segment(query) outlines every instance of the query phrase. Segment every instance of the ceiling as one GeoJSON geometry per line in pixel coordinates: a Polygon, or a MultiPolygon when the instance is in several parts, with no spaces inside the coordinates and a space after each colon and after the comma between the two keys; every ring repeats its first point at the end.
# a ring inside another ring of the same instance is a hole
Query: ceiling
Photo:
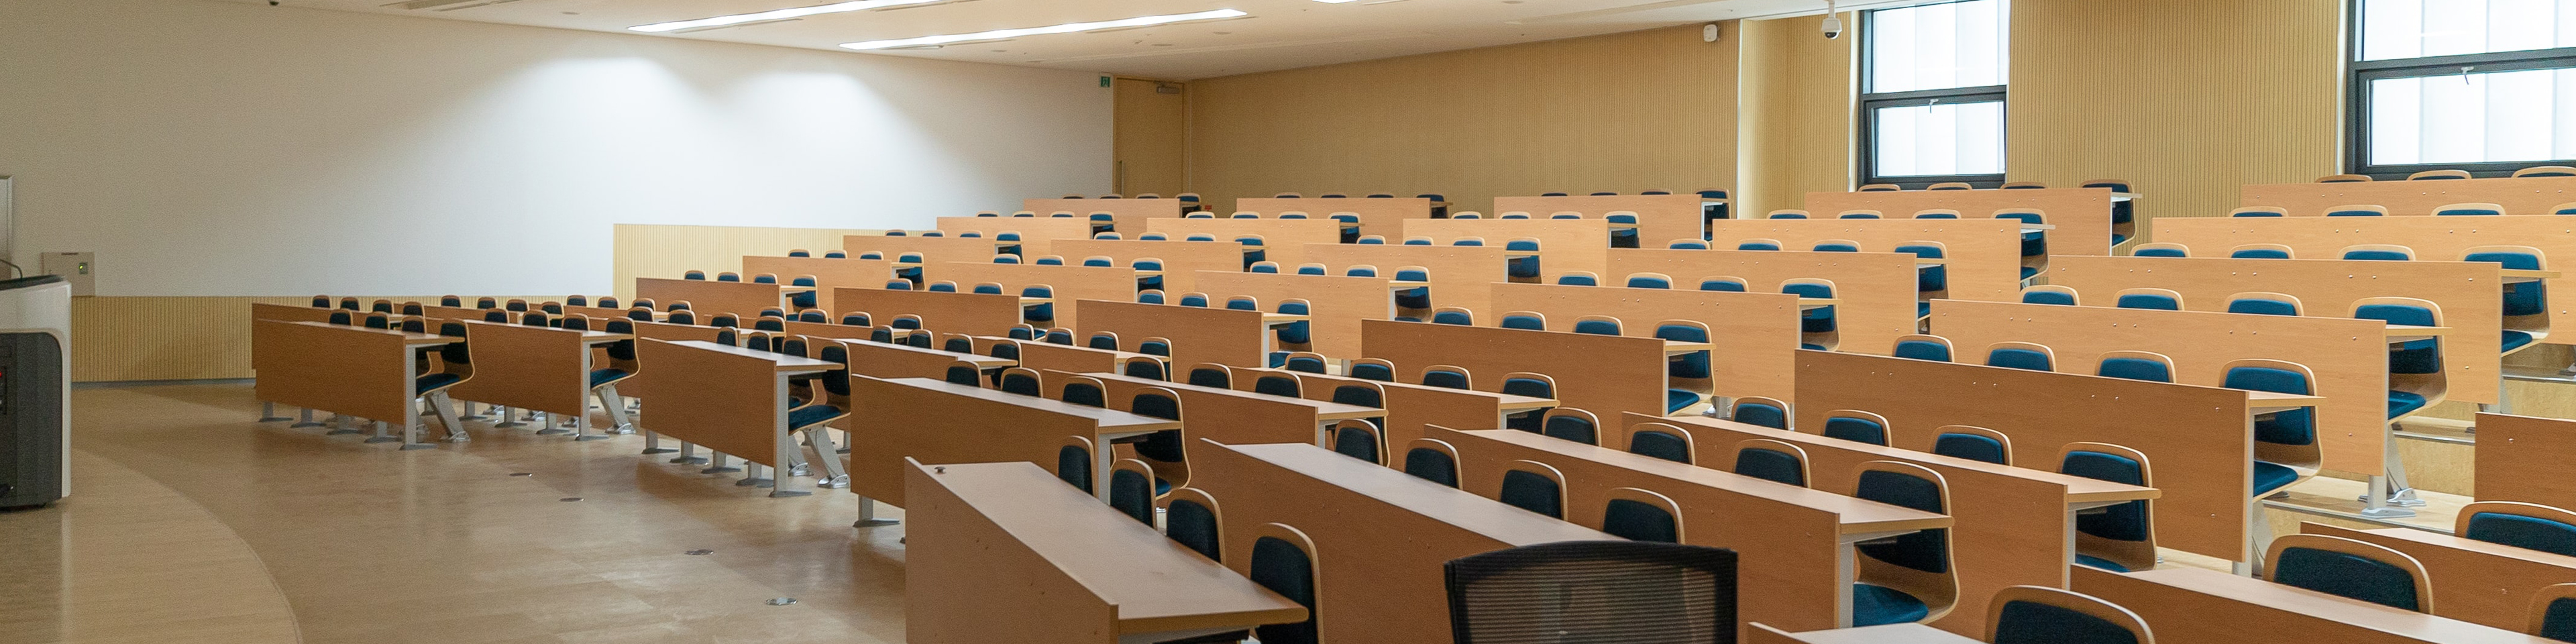
{"type": "MultiPolygon", "coordinates": [[[[1708,21],[1822,12],[1825,0],[1357,0],[1336,5],[1307,0],[952,0],[941,3],[809,16],[791,20],[634,37],[682,38],[838,51],[854,55],[884,55],[1092,71],[1145,78],[1181,80],[1602,34],[1708,21]],[[843,43],[1219,10],[1248,11],[1247,17],[1107,31],[1029,36],[1010,40],[956,43],[939,48],[860,52],[838,48],[843,43]]],[[[632,26],[831,3],[835,0],[279,0],[291,6],[620,33],[632,26]]],[[[264,4],[269,0],[224,0],[264,4]]]]}

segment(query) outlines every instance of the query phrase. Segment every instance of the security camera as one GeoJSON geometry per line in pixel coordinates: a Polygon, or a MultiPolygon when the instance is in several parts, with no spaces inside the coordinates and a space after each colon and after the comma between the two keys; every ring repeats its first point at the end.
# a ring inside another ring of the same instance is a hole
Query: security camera
{"type": "Polygon", "coordinates": [[[1822,31],[1826,39],[1837,39],[1844,33],[1845,29],[1843,24],[1839,17],[1829,14],[1822,22],[1822,31]]]}

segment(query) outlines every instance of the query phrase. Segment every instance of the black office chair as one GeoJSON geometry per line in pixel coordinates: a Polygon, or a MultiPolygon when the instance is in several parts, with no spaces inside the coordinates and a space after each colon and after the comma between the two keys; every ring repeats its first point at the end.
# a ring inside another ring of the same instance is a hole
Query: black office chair
{"type": "Polygon", "coordinates": [[[1470,555],[1444,564],[1454,642],[1461,644],[1481,642],[1643,642],[1685,644],[1733,642],[1737,619],[1737,556],[1731,549],[1636,541],[1572,541],[1534,545],[1470,555]]]}

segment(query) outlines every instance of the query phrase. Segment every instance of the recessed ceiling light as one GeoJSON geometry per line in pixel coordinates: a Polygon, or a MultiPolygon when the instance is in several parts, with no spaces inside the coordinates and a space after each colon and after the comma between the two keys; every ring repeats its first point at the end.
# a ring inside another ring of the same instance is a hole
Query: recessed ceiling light
{"type": "Polygon", "coordinates": [[[1336,4],[1350,2],[1355,0],[1313,0],[1317,2],[1336,4]]]}
{"type": "Polygon", "coordinates": [[[842,47],[857,50],[872,50],[971,41],[1005,39],[1031,35],[1054,34],[1121,28],[1139,27],[1190,21],[1231,18],[1249,15],[1245,12],[1229,9],[1202,12],[1139,17],[1108,21],[1071,23],[1043,27],[1004,29],[973,33],[928,36],[914,38],[843,43],[842,47]]]}
{"type": "Polygon", "coordinates": [[[633,31],[654,33],[701,28],[727,26],[746,23],[791,19],[805,16],[939,2],[947,0],[854,0],[847,2],[705,18],[643,25],[628,28],[633,31]]]}

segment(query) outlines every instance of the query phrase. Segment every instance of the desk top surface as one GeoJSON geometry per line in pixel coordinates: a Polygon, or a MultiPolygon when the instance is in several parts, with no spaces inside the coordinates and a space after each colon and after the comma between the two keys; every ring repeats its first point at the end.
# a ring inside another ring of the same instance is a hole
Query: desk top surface
{"type": "Polygon", "coordinates": [[[2130,577],[2192,593],[2349,624],[2361,628],[2402,635],[2428,642],[2479,643],[2541,643],[2549,640],[2427,614],[2339,597],[2262,580],[2202,569],[2171,567],[2125,574],[2130,577]]]}
{"type": "Polygon", "coordinates": [[[671,341],[670,344],[744,357],[773,361],[782,370],[818,371],[841,367],[839,363],[793,355],[757,350],[700,340],[671,341]]]}
{"type": "Polygon", "coordinates": [[[1283,396],[1276,396],[1241,390],[1193,385],[1187,383],[1157,380],[1112,373],[1081,373],[1071,374],[1095,378],[1105,381],[1117,381],[1172,389],[1177,392],[1194,392],[1250,398],[1303,406],[1313,409],[1318,421],[1326,421],[1385,416],[1385,409],[1283,396]]]}
{"type": "Polygon", "coordinates": [[[1124,432],[1139,431],[1157,431],[1181,428],[1181,421],[1163,419],[1116,410],[1069,403],[1037,396],[1028,396],[975,386],[954,384],[938,379],[914,377],[905,378],[881,379],[888,382],[961,396],[1016,405],[1042,411],[1091,419],[1102,429],[1124,432]]]}
{"type": "Polygon", "coordinates": [[[1795,444],[1820,446],[1859,452],[1875,457],[1936,464],[1959,469],[1990,472],[2064,485],[2068,502],[2118,501],[2160,498],[2159,489],[2105,481],[2039,469],[1996,464],[1969,459],[1780,430],[1712,419],[1667,419],[1661,422],[1678,422],[1686,426],[1703,425],[1753,433],[1761,437],[1795,444]]]}
{"type": "Polygon", "coordinates": [[[367,333],[395,335],[402,338],[406,346],[416,347],[421,346],[438,346],[463,341],[466,339],[433,334],[413,333],[383,329],[375,329],[353,325],[338,325],[325,322],[305,321],[295,321],[286,323],[299,325],[367,333]]]}
{"type": "Polygon", "coordinates": [[[1201,616],[1244,615],[1244,623],[1298,622],[1306,614],[1303,607],[1164,537],[1153,529],[1108,507],[1029,462],[933,465],[931,475],[969,506],[1095,594],[1117,606],[1123,632],[1151,632],[1157,629],[1143,621],[1201,616]]]}
{"type": "Polygon", "coordinates": [[[1581,540],[1617,540],[1612,536],[1490,500],[1480,496],[1308,444],[1284,443],[1249,445],[1217,445],[1311,478],[1514,546],[1581,540]]]}
{"type": "Polygon", "coordinates": [[[1748,477],[1727,472],[1519,431],[1503,429],[1499,430],[1469,430],[1461,433],[1509,444],[1708,487],[1785,502],[1835,513],[1844,534],[1918,530],[1950,527],[1954,522],[1949,516],[1748,477]]]}

